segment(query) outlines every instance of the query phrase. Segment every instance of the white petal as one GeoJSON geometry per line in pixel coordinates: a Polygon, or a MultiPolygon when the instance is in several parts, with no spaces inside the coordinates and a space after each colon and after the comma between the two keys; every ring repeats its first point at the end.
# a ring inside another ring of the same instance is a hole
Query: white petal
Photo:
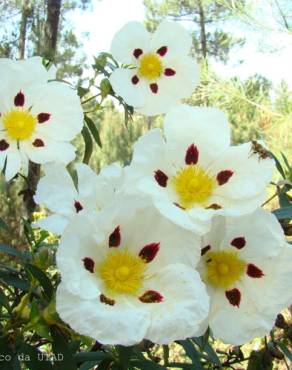
{"type": "Polygon", "coordinates": [[[84,300],[66,290],[62,283],[57,290],[56,305],[57,311],[62,319],[70,325],[72,329],[79,333],[93,338],[104,344],[118,344],[128,346],[138,343],[143,339],[150,321],[149,315],[144,310],[130,305],[117,303],[113,306],[101,303],[97,298],[84,300]]]}
{"type": "Polygon", "coordinates": [[[209,309],[209,298],[206,292],[204,285],[201,281],[199,275],[195,270],[183,265],[175,264],[162,269],[153,281],[149,280],[148,285],[149,290],[154,290],[160,293],[164,298],[163,302],[151,304],[144,304],[146,310],[151,313],[151,325],[145,337],[155,343],[166,344],[176,340],[181,340],[198,335],[199,331],[201,332],[201,325],[208,315],[209,309]]]}
{"type": "Polygon", "coordinates": [[[165,56],[168,58],[173,58],[179,55],[187,55],[190,51],[192,43],[192,39],[186,29],[176,22],[172,22],[164,20],[159,25],[157,29],[153,35],[151,42],[151,49],[156,50],[163,46],[167,46],[168,50],[165,56]]]}
{"type": "Polygon", "coordinates": [[[43,164],[54,161],[66,165],[70,162],[76,157],[75,152],[76,148],[72,145],[70,143],[57,141],[48,137],[43,134],[39,133],[35,133],[30,140],[20,142],[21,150],[25,152],[32,162],[43,164]],[[43,140],[44,146],[38,147],[31,144],[37,139],[43,140]]]}
{"type": "Polygon", "coordinates": [[[67,140],[65,141],[71,140],[80,132],[83,126],[83,112],[79,98],[76,92],[67,84],[58,82],[50,82],[41,88],[37,88],[33,86],[27,90],[27,98],[33,103],[32,111],[36,116],[41,113],[49,113],[50,117],[48,121],[37,124],[37,132],[41,133],[59,141],[67,140]]]}
{"type": "Polygon", "coordinates": [[[42,219],[38,220],[34,225],[57,235],[61,235],[64,231],[68,224],[69,220],[67,217],[61,215],[55,214],[42,219]]]}
{"type": "Polygon", "coordinates": [[[97,176],[87,164],[79,163],[75,165],[77,173],[78,179],[78,187],[79,199],[83,207],[83,208],[95,210],[97,209],[97,176]]]}
{"type": "Polygon", "coordinates": [[[135,60],[133,53],[135,49],[141,49],[143,52],[147,52],[149,50],[150,42],[150,36],[145,28],[142,23],[136,22],[129,22],[121,28],[115,35],[112,41],[111,48],[111,53],[117,61],[126,64],[132,64],[135,60]]]}
{"type": "Polygon", "coordinates": [[[39,181],[34,199],[37,204],[41,204],[47,207],[50,211],[69,216],[75,214],[76,212],[74,205],[75,200],[78,200],[78,194],[75,188],[71,177],[66,169],[66,167],[62,165],[54,163],[51,163],[44,166],[45,176],[40,179],[39,181]]]}
{"type": "Polygon", "coordinates": [[[177,147],[178,153],[184,158],[186,150],[190,144],[194,144],[197,146],[199,153],[199,164],[207,164],[216,158],[229,146],[230,140],[230,130],[227,119],[223,112],[215,108],[193,107],[183,105],[170,109],[165,118],[164,130],[167,142],[169,144],[177,147]]]}
{"type": "Polygon", "coordinates": [[[128,69],[122,69],[118,68],[111,74],[110,78],[110,82],[112,86],[114,91],[125,100],[128,105],[135,107],[141,107],[145,104],[145,100],[146,90],[148,87],[145,82],[144,79],[140,79],[137,84],[133,84],[131,80],[134,75],[135,75],[135,71],[128,69]]]}

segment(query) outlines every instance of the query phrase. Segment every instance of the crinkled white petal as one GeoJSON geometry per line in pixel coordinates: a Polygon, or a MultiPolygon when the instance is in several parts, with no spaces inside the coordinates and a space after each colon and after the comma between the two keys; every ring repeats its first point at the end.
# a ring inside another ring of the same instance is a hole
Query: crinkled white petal
{"type": "Polygon", "coordinates": [[[0,132],[0,140],[5,140],[8,145],[9,143],[9,147],[6,150],[0,151],[0,171],[1,171],[5,168],[4,174],[5,176],[6,181],[10,181],[20,170],[21,166],[21,156],[17,147],[16,141],[12,140],[10,140],[6,134],[2,132],[0,132]]]}
{"type": "Polygon", "coordinates": [[[97,210],[97,199],[98,195],[97,188],[97,174],[87,165],[82,163],[78,163],[74,166],[77,172],[78,180],[78,199],[81,203],[82,207],[88,210],[97,210]]]}
{"type": "Polygon", "coordinates": [[[151,44],[151,48],[154,52],[161,47],[167,46],[168,50],[165,56],[168,59],[172,59],[180,55],[187,55],[190,51],[192,44],[192,39],[190,35],[185,28],[176,22],[171,22],[164,19],[159,25],[154,33],[152,37],[151,44]]]}
{"type": "Polygon", "coordinates": [[[75,153],[76,149],[73,145],[67,142],[57,141],[41,133],[36,133],[28,140],[24,140],[19,143],[21,150],[26,153],[30,160],[36,163],[43,164],[48,163],[53,161],[59,163],[66,165],[74,159],[76,155],[75,153]],[[37,147],[31,144],[37,139],[42,139],[44,146],[37,147]]]}
{"type": "Polygon", "coordinates": [[[32,103],[32,113],[36,116],[41,113],[49,113],[50,117],[48,121],[42,123],[38,123],[36,127],[36,132],[41,133],[53,139],[60,141],[68,141],[73,139],[81,130],[83,126],[83,112],[79,98],[75,90],[74,90],[67,84],[59,82],[50,82],[50,83],[43,85],[42,88],[36,87],[32,85],[31,88],[27,89],[26,96],[32,103]]]}
{"type": "Polygon", "coordinates": [[[138,343],[143,339],[150,322],[149,313],[144,310],[126,302],[118,303],[112,306],[101,303],[98,298],[87,299],[83,299],[78,296],[71,293],[66,289],[63,283],[57,288],[56,305],[57,311],[62,319],[72,327],[76,332],[93,338],[104,344],[118,344],[128,346],[138,343]]]}
{"type": "Polygon", "coordinates": [[[150,46],[150,36],[142,23],[137,22],[133,21],[134,22],[129,22],[120,29],[115,35],[112,41],[111,48],[111,53],[117,61],[126,64],[132,64],[135,60],[133,53],[135,49],[141,49],[144,53],[148,51],[150,46]]]}
{"type": "Polygon", "coordinates": [[[70,218],[58,214],[54,214],[42,219],[40,219],[35,223],[34,224],[35,227],[40,227],[40,228],[48,231],[53,233],[57,235],[62,235],[62,234],[67,226],[70,218]]]}
{"type": "Polygon", "coordinates": [[[55,212],[64,215],[68,216],[77,212],[74,207],[75,200],[78,200],[78,194],[76,189],[75,189],[73,181],[67,170],[65,166],[60,164],[54,163],[49,163],[43,167],[45,174],[39,181],[34,199],[36,203],[46,206],[51,212],[55,212]]]}
{"type": "Polygon", "coordinates": [[[136,74],[136,70],[126,69],[119,68],[114,70],[110,77],[110,82],[115,92],[125,100],[127,104],[136,107],[141,107],[145,104],[146,96],[146,90],[149,89],[145,80],[141,78],[137,84],[133,84],[131,80],[134,75],[136,74]]]}
{"type": "Polygon", "coordinates": [[[155,343],[166,344],[176,340],[181,340],[201,334],[201,325],[208,315],[209,309],[209,298],[206,292],[204,284],[201,281],[199,275],[195,270],[184,265],[174,264],[162,269],[156,277],[147,282],[148,287],[157,291],[163,295],[165,301],[155,304],[146,304],[145,309],[151,313],[151,324],[145,337],[155,343]]]}
{"type": "Polygon", "coordinates": [[[194,144],[197,146],[199,153],[199,164],[203,164],[207,165],[221,154],[230,144],[230,128],[226,117],[224,113],[216,108],[192,107],[185,105],[181,105],[172,109],[166,114],[164,127],[164,131],[168,145],[177,147],[177,156],[181,155],[180,161],[184,160],[185,153],[189,145],[194,144]]]}

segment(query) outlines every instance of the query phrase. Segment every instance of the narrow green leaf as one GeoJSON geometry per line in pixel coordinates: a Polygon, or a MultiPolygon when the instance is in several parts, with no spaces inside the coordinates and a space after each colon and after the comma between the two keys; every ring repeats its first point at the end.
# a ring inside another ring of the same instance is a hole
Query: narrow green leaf
{"type": "Polygon", "coordinates": [[[49,300],[52,299],[54,293],[54,289],[49,278],[48,277],[42,270],[35,266],[30,264],[26,264],[25,267],[28,272],[36,279],[37,279],[43,288],[45,294],[49,300]]]}
{"type": "Polygon", "coordinates": [[[28,281],[23,279],[21,279],[17,276],[13,275],[15,274],[8,273],[5,271],[0,271],[0,284],[2,280],[5,284],[6,284],[22,290],[23,291],[28,292],[29,290],[30,285],[28,281]]]}
{"type": "Polygon", "coordinates": [[[151,361],[145,359],[144,361],[132,361],[131,364],[133,366],[136,368],[143,370],[164,370],[168,369],[166,367],[151,361]]]}
{"type": "Polygon", "coordinates": [[[68,342],[67,338],[63,335],[56,329],[51,329],[51,333],[53,340],[52,345],[53,351],[56,357],[57,356],[62,357],[62,359],[58,361],[55,362],[54,369],[57,370],[65,370],[63,369],[77,370],[76,362],[73,356],[73,352],[69,349],[68,342]]]}
{"type": "Polygon", "coordinates": [[[5,229],[3,230],[9,231],[10,230],[8,226],[3,220],[4,219],[0,218],[0,228],[5,229]]]}
{"type": "Polygon", "coordinates": [[[292,362],[292,352],[288,349],[284,343],[279,342],[278,344],[277,342],[277,346],[280,347],[280,348],[283,353],[289,360],[290,361],[292,362]]]}
{"type": "Polygon", "coordinates": [[[85,150],[83,159],[83,163],[88,164],[90,160],[93,150],[93,144],[91,136],[89,131],[87,127],[85,126],[84,126],[81,132],[84,140],[85,146],[85,150]]]}
{"type": "Polygon", "coordinates": [[[281,155],[286,166],[288,171],[290,171],[291,167],[286,156],[281,152],[281,155]]]}
{"type": "Polygon", "coordinates": [[[0,305],[1,305],[6,308],[8,312],[11,312],[11,308],[10,307],[9,302],[5,294],[1,288],[0,291],[0,305]]]}
{"type": "Polygon", "coordinates": [[[0,244],[0,253],[3,253],[8,254],[12,256],[17,257],[21,259],[23,258],[23,253],[19,251],[13,247],[6,245],[0,244]]]}
{"type": "Polygon", "coordinates": [[[84,117],[84,118],[87,125],[95,141],[100,148],[102,148],[102,145],[100,137],[99,132],[95,124],[92,119],[87,116],[84,117]]]}
{"type": "Polygon", "coordinates": [[[83,365],[79,367],[79,370],[93,370],[91,369],[99,363],[99,361],[90,361],[83,364],[83,365]]]}
{"type": "Polygon", "coordinates": [[[95,361],[99,362],[105,359],[111,359],[111,358],[109,354],[104,352],[99,351],[97,352],[81,352],[74,355],[75,359],[78,364],[90,361],[95,361]]]}
{"type": "Polygon", "coordinates": [[[28,369],[33,370],[52,370],[53,368],[50,362],[46,356],[41,352],[32,346],[28,344],[24,343],[23,342],[18,351],[18,357],[21,362],[25,364],[28,369]]]}
{"type": "Polygon", "coordinates": [[[201,355],[196,349],[193,344],[190,340],[183,340],[185,341],[181,341],[177,342],[184,348],[187,358],[188,356],[192,361],[193,364],[197,370],[203,370],[203,368],[200,361],[201,355]]]}
{"type": "Polygon", "coordinates": [[[273,213],[277,218],[281,220],[284,219],[292,219],[292,206],[287,206],[289,207],[280,208],[273,211],[273,213]]]}
{"type": "Polygon", "coordinates": [[[274,154],[270,152],[270,153],[275,161],[276,167],[278,171],[281,175],[283,178],[284,180],[286,177],[285,172],[280,162],[274,154]]]}

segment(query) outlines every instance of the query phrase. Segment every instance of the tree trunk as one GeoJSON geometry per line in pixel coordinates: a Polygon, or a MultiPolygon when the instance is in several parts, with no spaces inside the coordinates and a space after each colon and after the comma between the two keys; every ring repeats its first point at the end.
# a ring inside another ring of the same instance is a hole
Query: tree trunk
{"type": "Polygon", "coordinates": [[[201,51],[204,59],[205,58],[207,57],[207,41],[206,36],[205,19],[205,15],[204,8],[202,2],[202,0],[198,0],[199,13],[200,21],[200,35],[201,51]]]}
{"type": "Polygon", "coordinates": [[[29,0],[23,0],[22,10],[21,17],[20,29],[19,42],[19,55],[20,59],[23,59],[25,55],[26,38],[27,32],[27,24],[28,18],[30,14],[29,0]]]}
{"type": "MultiPolygon", "coordinates": [[[[54,61],[57,49],[58,33],[60,14],[62,0],[47,0],[47,15],[45,27],[45,34],[44,49],[42,55],[47,58],[51,61],[54,61]]],[[[29,220],[32,218],[32,213],[36,210],[36,205],[33,198],[38,182],[40,178],[40,165],[30,162],[29,164],[28,183],[27,181],[28,187],[26,194],[26,207],[29,220]]]]}

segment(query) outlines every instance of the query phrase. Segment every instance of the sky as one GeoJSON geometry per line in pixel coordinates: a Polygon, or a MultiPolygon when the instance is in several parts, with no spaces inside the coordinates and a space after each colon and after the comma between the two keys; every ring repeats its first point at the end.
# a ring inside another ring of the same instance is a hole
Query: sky
{"type": "MultiPolygon", "coordinates": [[[[276,31],[277,25],[271,16],[271,10],[266,6],[267,0],[255,0],[258,4],[258,12],[264,13],[267,29],[261,34],[256,32],[252,29],[243,28],[237,24],[232,24],[224,25],[223,29],[231,32],[237,36],[243,36],[247,39],[245,46],[231,52],[228,64],[218,63],[213,62],[216,73],[223,77],[239,76],[244,79],[258,73],[270,79],[276,87],[282,79],[286,80],[292,89],[292,82],[291,64],[292,54],[292,35],[280,33],[276,31]],[[263,44],[269,47],[263,48],[263,44]],[[274,47],[277,49],[276,53],[274,47]]],[[[145,11],[142,0],[93,0],[93,9],[89,12],[74,12],[70,18],[75,27],[76,34],[81,37],[88,32],[88,38],[83,40],[83,49],[89,60],[89,61],[101,51],[109,51],[110,47],[111,41],[116,31],[120,29],[126,22],[134,20],[142,22],[145,18],[145,11]]]]}

